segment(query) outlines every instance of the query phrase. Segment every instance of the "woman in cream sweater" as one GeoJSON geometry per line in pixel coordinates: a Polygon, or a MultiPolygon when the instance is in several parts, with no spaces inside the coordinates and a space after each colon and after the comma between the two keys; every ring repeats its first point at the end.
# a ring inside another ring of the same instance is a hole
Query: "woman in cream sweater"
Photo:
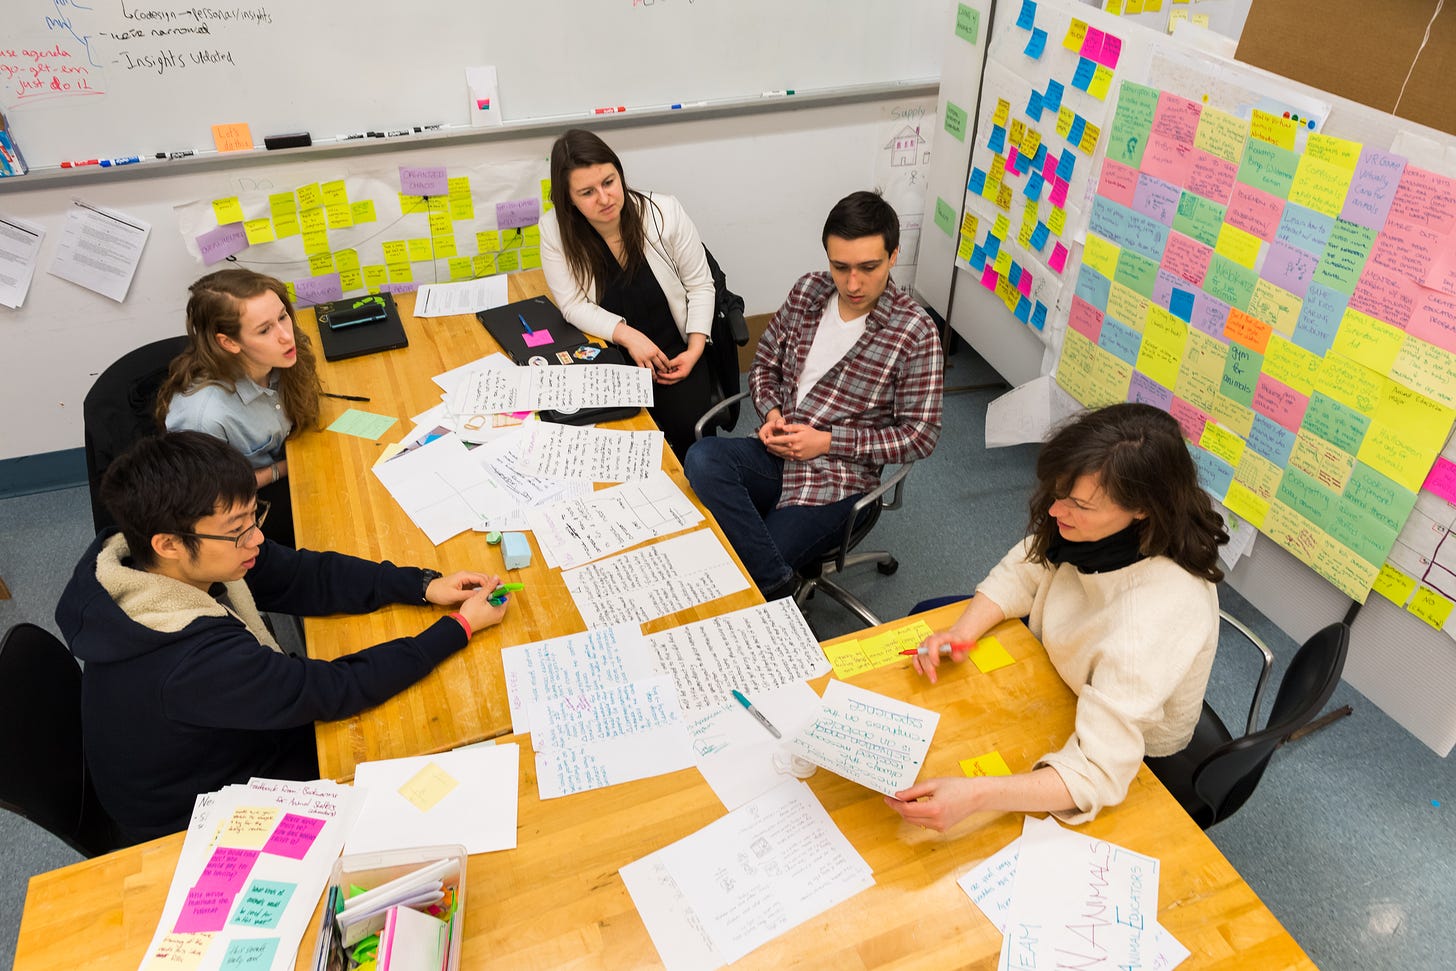
{"type": "Polygon", "coordinates": [[[1102,808],[1122,802],[1144,756],[1168,756],[1188,745],[1198,719],[1218,639],[1217,547],[1229,538],[1199,483],[1177,420],[1153,406],[1129,403],[1088,412],[1062,428],[1043,447],[1037,462],[1038,487],[1030,503],[1029,536],[1013,548],[979,586],[964,614],[948,629],[927,638],[915,668],[933,682],[943,645],[950,645],[950,660],[961,663],[980,636],[1007,617],[1022,617],[1045,646],[1055,669],[1078,696],[1074,732],[1060,749],[1043,756],[1031,771],[1010,776],[927,780],[886,799],[908,822],[943,831],[976,811],[1051,812],[1070,824],[1091,820],[1102,808]]]}

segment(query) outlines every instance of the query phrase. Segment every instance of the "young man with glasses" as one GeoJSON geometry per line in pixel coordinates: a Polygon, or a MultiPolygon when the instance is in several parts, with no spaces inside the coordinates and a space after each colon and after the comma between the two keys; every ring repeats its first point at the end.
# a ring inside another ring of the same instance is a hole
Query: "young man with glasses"
{"type": "Polygon", "coordinates": [[[198,432],[175,432],[143,440],[111,465],[102,481],[102,498],[120,527],[99,534],[79,563],[57,606],[56,619],[75,656],[85,662],[82,684],[82,727],[87,766],[101,801],[130,843],[184,829],[197,795],[256,776],[303,780],[318,778],[313,723],[350,716],[399,693],[467,644],[473,633],[501,621],[506,608],[489,603],[497,577],[469,571],[452,574],[290,548],[265,540],[260,529],[269,507],[256,499],[256,478],[246,459],[229,444],[198,432]],[[391,603],[434,604],[455,608],[415,636],[391,640],[329,662],[283,654],[262,620],[262,610],[305,615],[367,612],[391,603]]]}

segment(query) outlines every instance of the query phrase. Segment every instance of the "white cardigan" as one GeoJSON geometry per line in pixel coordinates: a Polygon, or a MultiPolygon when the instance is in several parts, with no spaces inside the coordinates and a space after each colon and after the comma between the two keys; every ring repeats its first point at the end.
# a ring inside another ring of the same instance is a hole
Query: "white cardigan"
{"type": "MultiPolygon", "coordinates": [[[[696,228],[675,196],[648,194],[657,207],[647,205],[642,215],[646,238],[645,257],[665,296],[678,330],[685,340],[690,333],[710,334],[716,296],[703,245],[696,228]]],[[[544,213],[540,221],[541,258],[543,271],[555,302],[567,320],[587,334],[610,341],[621,316],[602,308],[595,302],[600,291],[596,281],[578,281],[570,271],[563,248],[555,209],[544,213]]]]}
{"type": "Polygon", "coordinates": [[[1062,748],[1041,758],[1037,765],[1050,765],[1059,773],[1080,811],[1056,814],[1067,823],[1081,823],[1094,817],[1101,808],[1121,803],[1145,755],[1166,756],[1187,746],[1201,713],[1203,698],[1218,641],[1218,602],[1215,584],[1187,572],[1167,557],[1152,557],[1111,572],[1085,575],[1068,563],[1057,566],[1027,562],[1025,541],[1012,549],[977,588],[1000,607],[1007,617],[1026,617],[1029,629],[1041,640],[1055,669],[1078,697],[1073,734],[1062,748]]]}

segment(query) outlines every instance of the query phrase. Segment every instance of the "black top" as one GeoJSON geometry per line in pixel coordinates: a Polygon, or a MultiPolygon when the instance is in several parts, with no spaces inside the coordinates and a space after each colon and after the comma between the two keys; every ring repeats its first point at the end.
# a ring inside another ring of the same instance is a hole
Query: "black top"
{"type": "MultiPolygon", "coordinates": [[[[686,350],[687,346],[674,320],[666,297],[656,277],[644,258],[634,275],[623,269],[602,287],[598,303],[603,308],[618,315],[630,325],[651,339],[668,359],[674,358],[686,350]]],[[[604,240],[596,236],[597,245],[609,250],[604,240]]],[[[615,255],[610,259],[615,265],[615,255]]]]}

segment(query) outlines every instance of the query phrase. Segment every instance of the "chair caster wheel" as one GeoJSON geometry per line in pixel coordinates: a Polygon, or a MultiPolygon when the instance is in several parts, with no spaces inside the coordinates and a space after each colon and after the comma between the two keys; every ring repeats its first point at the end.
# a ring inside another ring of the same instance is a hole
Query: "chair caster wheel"
{"type": "Polygon", "coordinates": [[[888,563],[878,563],[877,568],[878,572],[883,575],[892,575],[896,573],[899,567],[899,563],[897,559],[891,558],[888,563]]]}

